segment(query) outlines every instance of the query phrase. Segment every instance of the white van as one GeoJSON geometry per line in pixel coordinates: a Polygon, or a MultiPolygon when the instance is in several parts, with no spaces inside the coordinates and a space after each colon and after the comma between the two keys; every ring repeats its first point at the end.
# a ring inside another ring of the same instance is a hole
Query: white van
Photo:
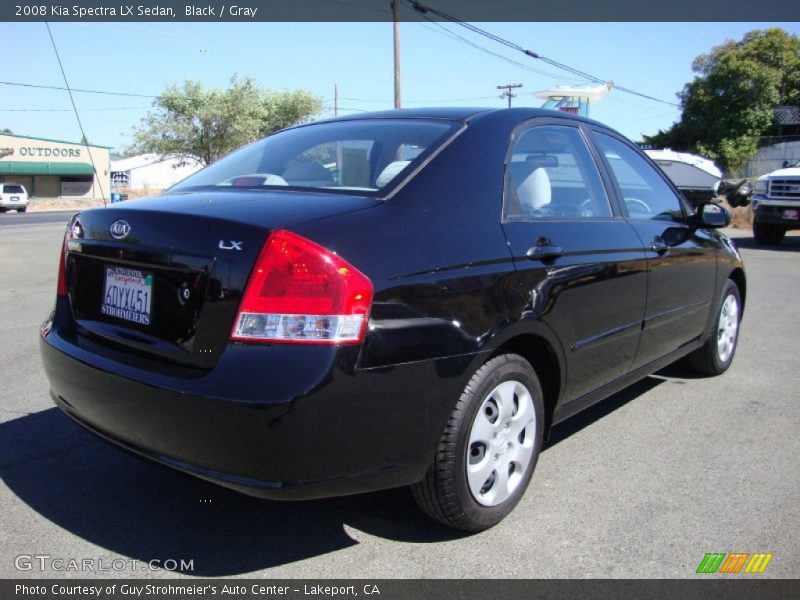
{"type": "Polygon", "coordinates": [[[15,208],[17,212],[26,212],[29,201],[28,193],[22,185],[10,183],[0,183],[0,212],[4,212],[15,208]]]}

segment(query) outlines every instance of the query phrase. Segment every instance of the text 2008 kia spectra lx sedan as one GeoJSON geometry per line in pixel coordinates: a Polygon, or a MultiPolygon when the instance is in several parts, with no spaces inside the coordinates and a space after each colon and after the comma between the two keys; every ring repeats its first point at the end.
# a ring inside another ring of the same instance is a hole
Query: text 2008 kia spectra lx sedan
{"type": "Polygon", "coordinates": [[[55,310],[41,329],[41,353],[56,405],[80,424],[110,441],[159,462],[246,493],[277,499],[315,498],[410,485],[421,508],[435,519],[465,530],[481,530],[498,522],[513,509],[529,484],[544,436],[554,424],[679,358],[708,374],[724,373],[733,360],[745,296],[745,276],[739,254],[718,228],[728,223],[726,211],[710,203],[693,212],[662,173],[636,146],[602,124],[563,113],[523,109],[428,109],[381,112],[294,127],[248,145],[188,178],[161,196],[78,213],[68,225],[60,261],[55,310]]]}

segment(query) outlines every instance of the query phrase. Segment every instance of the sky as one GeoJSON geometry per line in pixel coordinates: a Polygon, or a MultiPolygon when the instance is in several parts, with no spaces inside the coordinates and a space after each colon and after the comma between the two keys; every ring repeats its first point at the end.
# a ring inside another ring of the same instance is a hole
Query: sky
{"type": "MultiPolygon", "coordinates": [[[[326,99],[325,117],[332,116],[334,85],[339,85],[340,114],[393,108],[392,23],[51,23],[51,28],[71,87],[156,96],[172,83],[194,78],[209,87],[225,87],[233,74],[251,75],[261,87],[272,89],[307,89],[326,99]]],[[[752,29],[776,26],[800,35],[800,23],[522,23],[481,23],[476,25],[540,54],[666,102],[656,102],[615,90],[592,108],[590,116],[613,127],[635,140],[669,126],[680,117],[676,95],[693,76],[691,65],[694,58],[728,39],[738,39],[752,29]]],[[[450,23],[440,24],[405,22],[401,24],[402,106],[506,106],[496,85],[522,83],[513,106],[540,106],[534,92],[560,85],[588,83],[450,23]],[[521,68],[453,38],[453,32],[492,52],[525,64],[543,73],[521,68]]],[[[0,84],[0,126],[21,135],[80,141],[81,134],[66,91],[27,88],[0,84]]],[[[0,72],[0,81],[61,86],[65,85],[44,23],[4,23],[0,23],[0,38],[7,49],[0,72]]],[[[75,98],[89,142],[120,150],[130,143],[133,129],[151,108],[152,98],[75,93],[75,98]]]]}

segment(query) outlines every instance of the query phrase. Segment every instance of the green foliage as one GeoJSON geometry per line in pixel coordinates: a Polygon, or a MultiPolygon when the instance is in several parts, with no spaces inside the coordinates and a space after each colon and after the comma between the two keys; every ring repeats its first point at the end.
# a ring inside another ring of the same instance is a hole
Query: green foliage
{"type": "Polygon", "coordinates": [[[287,126],[306,121],[322,110],[322,100],[307,90],[275,91],[260,89],[250,77],[233,76],[227,89],[206,89],[199,82],[188,80],[181,85],[172,85],[154,101],[154,106],[134,133],[134,143],[124,153],[131,154],[146,152],[195,159],[206,165],[235,149],[287,126]]]}
{"type": "Polygon", "coordinates": [[[783,104],[800,105],[800,39],[779,28],[749,31],[741,41],[729,41],[713,48],[709,54],[698,56],[691,67],[698,75],[679,93],[682,109],[682,119],[666,131],[659,131],[655,136],[645,136],[645,143],[655,146],[697,152],[717,160],[726,171],[737,171],[756,152],[759,137],[774,132],[774,106],[783,104]]]}
{"type": "Polygon", "coordinates": [[[13,134],[12,130],[8,128],[4,128],[0,129],[0,134],[13,134]]]}
{"type": "Polygon", "coordinates": [[[306,90],[286,90],[282,91],[267,91],[262,102],[266,112],[266,118],[259,132],[261,137],[278,130],[308,120],[310,116],[321,112],[323,106],[321,98],[306,90]]]}

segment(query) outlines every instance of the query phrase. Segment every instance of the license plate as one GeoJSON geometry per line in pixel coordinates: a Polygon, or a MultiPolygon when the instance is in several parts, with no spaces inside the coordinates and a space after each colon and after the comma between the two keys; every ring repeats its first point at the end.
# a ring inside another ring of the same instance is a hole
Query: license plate
{"type": "Polygon", "coordinates": [[[800,210],[796,209],[788,209],[783,211],[783,217],[787,219],[790,219],[795,220],[800,219],[800,210]]]}
{"type": "Polygon", "coordinates": [[[106,267],[104,294],[101,309],[102,314],[144,325],[150,325],[153,276],[149,273],[133,269],[118,267],[106,267]]]}
{"type": "Polygon", "coordinates": [[[15,202],[19,201],[19,197],[17,196],[13,196],[9,199],[13,202],[15,202]]]}

